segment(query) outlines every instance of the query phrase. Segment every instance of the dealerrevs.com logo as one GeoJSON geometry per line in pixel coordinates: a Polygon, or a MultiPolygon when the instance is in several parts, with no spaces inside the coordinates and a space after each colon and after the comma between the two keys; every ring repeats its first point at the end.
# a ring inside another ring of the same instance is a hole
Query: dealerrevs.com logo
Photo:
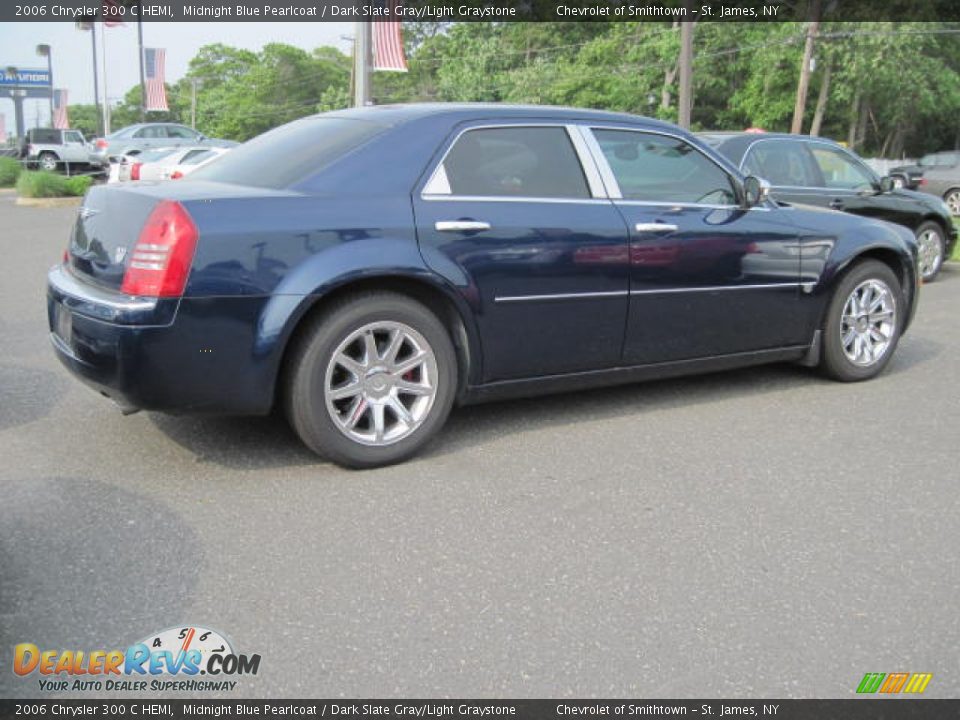
{"type": "Polygon", "coordinates": [[[14,647],[13,672],[20,677],[37,677],[40,691],[232,691],[239,682],[231,677],[257,674],[261,658],[259,654],[237,654],[227,639],[218,632],[200,627],[176,627],[154,634],[122,650],[102,650],[43,649],[32,643],[20,643],[14,647]]]}

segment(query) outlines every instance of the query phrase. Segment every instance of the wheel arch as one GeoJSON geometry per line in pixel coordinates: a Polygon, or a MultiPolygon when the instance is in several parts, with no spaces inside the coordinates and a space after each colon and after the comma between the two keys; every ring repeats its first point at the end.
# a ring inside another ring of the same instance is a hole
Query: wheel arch
{"type": "MultiPolygon", "coordinates": [[[[829,297],[833,294],[844,277],[855,267],[866,260],[876,260],[888,266],[900,283],[902,293],[910,293],[905,299],[909,303],[903,327],[901,332],[905,332],[913,315],[912,309],[915,305],[916,293],[909,266],[900,253],[892,248],[880,246],[871,246],[851,255],[838,265],[829,283],[829,297]]],[[[829,306],[829,301],[823,305],[817,327],[822,329],[829,306]]]]}
{"type": "Polygon", "coordinates": [[[414,299],[436,314],[449,332],[458,359],[458,381],[457,402],[462,398],[468,386],[479,374],[481,357],[479,336],[469,313],[456,298],[452,290],[419,276],[385,274],[347,279],[325,288],[322,293],[306,296],[289,318],[287,330],[277,346],[278,362],[273,385],[273,404],[277,403],[278,393],[283,386],[289,369],[291,352],[297,341],[306,331],[313,319],[339,300],[351,294],[373,290],[394,292],[414,299]]]}

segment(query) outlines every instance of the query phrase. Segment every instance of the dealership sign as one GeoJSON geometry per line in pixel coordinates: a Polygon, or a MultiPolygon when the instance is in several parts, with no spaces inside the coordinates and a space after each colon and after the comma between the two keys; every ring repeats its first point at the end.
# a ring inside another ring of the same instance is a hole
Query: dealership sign
{"type": "Polygon", "coordinates": [[[0,73],[0,86],[5,87],[49,87],[51,84],[49,71],[45,69],[34,69],[16,68],[0,66],[5,68],[0,73]]]}

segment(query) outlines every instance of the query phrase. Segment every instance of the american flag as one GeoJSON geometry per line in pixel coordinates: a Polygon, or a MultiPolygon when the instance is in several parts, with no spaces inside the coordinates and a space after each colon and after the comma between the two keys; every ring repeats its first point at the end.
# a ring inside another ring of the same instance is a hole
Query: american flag
{"type": "MultiPolygon", "coordinates": [[[[404,73],[408,70],[404,52],[402,33],[402,25],[401,20],[373,21],[373,62],[374,70],[400,71],[404,73]]],[[[380,0],[373,5],[383,7],[390,6],[390,17],[399,17],[399,9],[403,4],[402,0],[380,0]]]]}
{"type": "Polygon", "coordinates": [[[5,115],[0,113],[0,143],[6,143],[7,139],[7,136],[5,124],[5,115]]]}
{"type": "Polygon", "coordinates": [[[146,111],[169,111],[165,91],[165,49],[155,48],[144,48],[145,79],[146,89],[146,111]]]}
{"type": "Polygon", "coordinates": [[[67,116],[68,106],[68,91],[65,89],[53,89],[53,127],[59,129],[65,129],[69,128],[68,115],[67,116]]]}
{"type": "Polygon", "coordinates": [[[116,0],[102,0],[101,13],[102,21],[105,27],[125,26],[125,23],[121,20],[124,16],[125,10],[121,3],[116,0]]]}

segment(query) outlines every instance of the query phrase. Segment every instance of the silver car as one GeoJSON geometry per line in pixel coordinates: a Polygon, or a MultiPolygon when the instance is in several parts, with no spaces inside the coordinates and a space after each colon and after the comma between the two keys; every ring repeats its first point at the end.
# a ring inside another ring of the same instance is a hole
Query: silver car
{"type": "Polygon", "coordinates": [[[97,168],[104,164],[101,159],[92,153],[81,132],[73,129],[31,128],[26,134],[24,156],[28,167],[35,167],[47,171],[55,171],[62,168],[68,171],[72,168],[97,168]]]}
{"type": "Polygon", "coordinates": [[[106,163],[109,158],[116,158],[126,155],[137,155],[146,150],[156,148],[203,145],[215,147],[235,147],[238,143],[232,141],[209,138],[196,130],[183,125],[171,123],[142,123],[128,126],[95,141],[95,154],[106,163]]]}

